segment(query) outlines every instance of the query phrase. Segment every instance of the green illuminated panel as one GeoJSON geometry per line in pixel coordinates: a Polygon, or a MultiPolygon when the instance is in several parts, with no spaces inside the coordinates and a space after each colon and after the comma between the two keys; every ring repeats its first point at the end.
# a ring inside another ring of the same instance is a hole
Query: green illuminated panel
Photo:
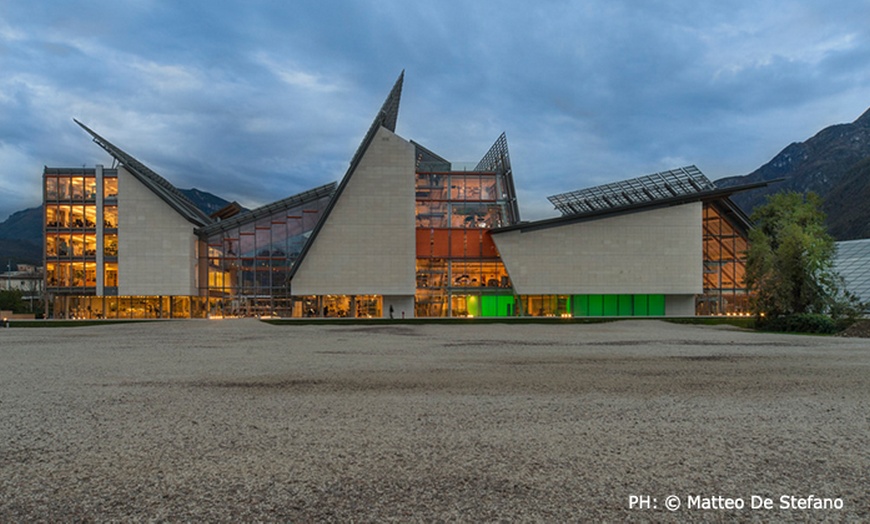
{"type": "Polygon", "coordinates": [[[638,295],[634,295],[634,307],[633,311],[635,316],[645,316],[649,315],[649,302],[648,295],[640,294],[638,295]]]}
{"type": "Polygon", "coordinates": [[[481,312],[482,316],[487,317],[494,317],[498,316],[498,310],[497,297],[488,295],[481,296],[481,312]]]}
{"type": "Polygon", "coordinates": [[[467,295],[466,302],[467,312],[469,316],[477,317],[481,316],[480,297],[476,295],[467,295]]]}
{"type": "Polygon", "coordinates": [[[513,295],[496,295],[497,301],[497,316],[513,316],[515,312],[515,301],[513,295]]]}
{"type": "Polygon", "coordinates": [[[618,295],[618,316],[633,316],[633,304],[632,295],[618,295]]]}
{"type": "Polygon", "coordinates": [[[581,317],[589,316],[589,295],[574,295],[574,316],[581,317]]]}
{"type": "Polygon", "coordinates": [[[604,311],[604,316],[614,316],[618,315],[618,295],[603,295],[604,311]]]}
{"type": "Polygon", "coordinates": [[[649,295],[649,316],[665,316],[665,296],[662,294],[657,294],[655,295],[649,295]]]}
{"type": "Polygon", "coordinates": [[[665,316],[665,295],[627,294],[621,295],[573,295],[574,307],[573,313],[575,317],[596,316],[665,316]]]}
{"type": "MultiPolygon", "coordinates": [[[[513,316],[514,312],[514,295],[482,295],[480,299],[481,316],[486,317],[500,317],[513,316]]],[[[469,301],[469,312],[471,312],[471,301],[469,301]]]]}
{"type": "Polygon", "coordinates": [[[589,307],[588,312],[589,316],[603,316],[604,312],[603,303],[603,295],[588,295],[589,307]]]}

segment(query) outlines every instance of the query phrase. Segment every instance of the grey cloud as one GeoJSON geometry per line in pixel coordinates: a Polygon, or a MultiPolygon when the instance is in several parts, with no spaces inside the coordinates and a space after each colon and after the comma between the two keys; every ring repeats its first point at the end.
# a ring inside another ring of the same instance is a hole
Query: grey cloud
{"type": "MultiPolygon", "coordinates": [[[[454,160],[478,160],[501,131],[507,131],[519,188],[530,214],[546,213],[545,195],[672,167],[668,162],[693,162],[715,177],[749,172],[793,140],[801,140],[829,123],[828,107],[839,107],[837,114],[859,116],[870,104],[858,94],[870,92],[870,43],[866,26],[870,8],[864,1],[733,2],[657,1],[559,1],[490,3],[453,1],[435,3],[323,1],[277,2],[210,1],[172,2],[155,0],[122,5],[109,1],[74,4],[6,3],[0,34],[0,147],[17,165],[0,165],[0,180],[7,184],[25,173],[38,179],[42,166],[106,162],[106,157],[70,120],[76,116],[181,187],[194,186],[253,206],[339,178],[397,73],[408,70],[397,131],[454,160]]],[[[16,210],[20,199],[1,194],[0,215],[16,210]]]]}

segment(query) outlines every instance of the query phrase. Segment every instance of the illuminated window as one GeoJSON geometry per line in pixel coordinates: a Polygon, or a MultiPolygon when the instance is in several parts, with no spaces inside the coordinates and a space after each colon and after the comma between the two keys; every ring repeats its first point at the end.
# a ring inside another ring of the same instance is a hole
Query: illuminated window
{"type": "Polygon", "coordinates": [[[104,264],[104,285],[107,287],[118,287],[118,264],[115,262],[108,262],[104,264]]]}
{"type": "Polygon", "coordinates": [[[118,234],[104,234],[104,255],[107,257],[118,257],[118,234]]]}
{"type": "Polygon", "coordinates": [[[749,297],[745,282],[745,268],[748,245],[746,238],[731,222],[720,213],[715,204],[705,204],[703,210],[703,223],[704,293],[696,300],[696,313],[700,315],[714,315],[738,313],[749,312],[749,297]]]}
{"type": "Polygon", "coordinates": [[[46,200],[54,200],[58,199],[58,181],[57,177],[45,177],[45,188],[46,200]]]}
{"type": "Polygon", "coordinates": [[[84,178],[80,176],[75,176],[70,179],[70,186],[71,198],[74,200],[84,200],[84,178]]]}
{"type": "Polygon", "coordinates": [[[113,177],[105,177],[103,180],[104,199],[116,199],[118,195],[118,179],[113,177]]]}

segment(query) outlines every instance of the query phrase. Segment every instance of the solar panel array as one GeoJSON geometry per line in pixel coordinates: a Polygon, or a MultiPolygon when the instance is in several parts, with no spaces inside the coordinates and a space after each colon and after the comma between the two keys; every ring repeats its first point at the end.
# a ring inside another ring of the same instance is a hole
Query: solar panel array
{"type": "Polygon", "coordinates": [[[861,240],[837,242],[837,254],[835,260],[835,268],[845,280],[847,290],[855,294],[865,303],[870,303],[870,238],[861,240]]]}
{"type": "Polygon", "coordinates": [[[551,196],[547,199],[564,215],[570,215],[624,207],[660,200],[678,197],[715,189],[716,187],[696,166],[692,165],[637,178],[551,196]]]}

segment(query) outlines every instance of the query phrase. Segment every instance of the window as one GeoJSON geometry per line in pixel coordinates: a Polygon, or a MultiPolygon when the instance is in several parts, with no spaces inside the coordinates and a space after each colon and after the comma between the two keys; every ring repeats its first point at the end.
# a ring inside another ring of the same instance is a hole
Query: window
{"type": "Polygon", "coordinates": [[[103,211],[103,216],[104,228],[110,229],[114,229],[118,227],[118,210],[117,206],[111,205],[113,206],[104,206],[103,211]]]}
{"type": "Polygon", "coordinates": [[[118,179],[114,177],[104,177],[103,182],[104,199],[116,199],[118,195],[118,179]]]}
{"type": "Polygon", "coordinates": [[[104,264],[104,285],[107,287],[118,287],[118,264],[115,262],[108,262],[104,264]]]}
{"type": "Polygon", "coordinates": [[[118,257],[118,234],[104,234],[104,255],[107,257],[118,257]]]}

